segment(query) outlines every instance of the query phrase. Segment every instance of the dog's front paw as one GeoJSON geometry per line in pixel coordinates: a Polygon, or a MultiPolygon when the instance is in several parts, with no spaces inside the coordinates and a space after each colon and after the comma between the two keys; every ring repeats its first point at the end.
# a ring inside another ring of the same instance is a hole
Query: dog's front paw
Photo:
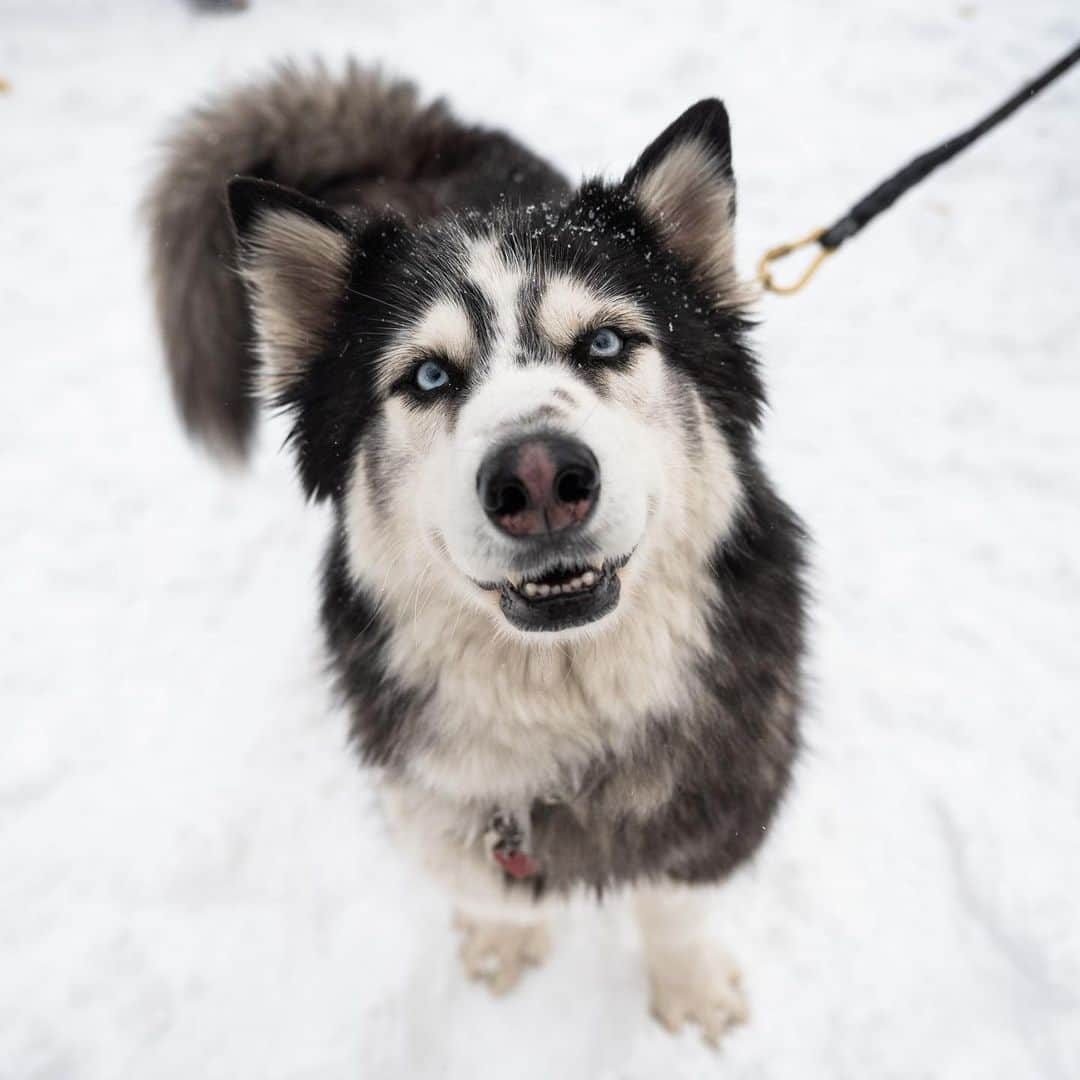
{"type": "Polygon", "coordinates": [[[687,946],[677,949],[658,951],[649,957],[648,968],[651,1013],[668,1031],[678,1032],[686,1022],[697,1023],[710,1046],[716,1048],[729,1028],[747,1020],[748,1009],[738,968],[726,953],[714,946],[696,947],[687,946]]]}
{"type": "Polygon", "coordinates": [[[460,954],[463,965],[470,978],[485,983],[495,995],[505,994],[518,983],[527,966],[540,964],[547,956],[551,946],[548,932],[544,923],[524,924],[479,920],[458,913],[455,919],[455,926],[462,931],[460,954]]]}

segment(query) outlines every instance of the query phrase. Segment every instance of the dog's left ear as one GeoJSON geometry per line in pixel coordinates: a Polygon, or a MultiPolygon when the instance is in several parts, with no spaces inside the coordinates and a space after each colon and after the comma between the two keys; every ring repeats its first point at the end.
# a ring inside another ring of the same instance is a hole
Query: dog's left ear
{"type": "Polygon", "coordinates": [[[730,126],[725,106],[717,99],[706,99],[690,107],[646,149],[623,181],[667,247],[685,262],[709,292],[720,298],[735,285],[734,243],[735,185],[731,162],[730,126]]]}
{"type": "Polygon", "coordinates": [[[239,267],[248,286],[255,334],[259,353],[253,388],[261,399],[272,404],[282,404],[305,376],[330,328],[334,310],[344,291],[350,263],[349,224],[328,205],[282,185],[250,177],[236,177],[228,185],[228,202],[239,251],[239,267]]]}

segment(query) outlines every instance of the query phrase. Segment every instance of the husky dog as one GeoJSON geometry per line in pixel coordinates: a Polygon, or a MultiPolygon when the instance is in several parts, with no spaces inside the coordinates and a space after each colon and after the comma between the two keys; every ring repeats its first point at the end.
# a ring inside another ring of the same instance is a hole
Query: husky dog
{"type": "Polygon", "coordinates": [[[803,530],[766,478],[754,446],[765,402],[732,253],[735,198],[727,111],[716,99],[696,103],[650,144],[620,182],[588,181],[577,188],[506,134],[460,123],[442,103],[421,104],[413,86],[350,66],[343,75],[285,66],[262,83],[223,95],[192,114],[175,132],[148,201],[158,308],[175,395],[188,428],[212,447],[234,457],[248,450],[258,402],[288,413],[299,477],[309,498],[331,501],[335,519],[323,576],[322,615],[329,651],[362,759],[376,769],[391,827],[453,891],[467,972],[502,992],[547,951],[546,902],[580,891],[630,890],[640,917],[654,1013],[670,1029],[692,1020],[713,1043],[746,1012],[736,970],[706,936],[710,889],[757,850],[787,785],[797,751],[804,623],[803,530]]]}

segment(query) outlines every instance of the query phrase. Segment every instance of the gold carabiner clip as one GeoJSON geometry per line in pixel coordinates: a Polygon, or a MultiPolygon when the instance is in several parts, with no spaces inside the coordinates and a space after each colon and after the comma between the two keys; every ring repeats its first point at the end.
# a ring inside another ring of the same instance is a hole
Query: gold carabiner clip
{"type": "Polygon", "coordinates": [[[813,260],[798,279],[789,285],[780,285],[775,281],[769,268],[771,263],[785,257],[802,248],[818,242],[824,234],[825,229],[817,229],[803,238],[793,242],[779,245],[768,250],[762,257],[758,265],[758,278],[764,290],[786,295],[795,293],[802,289],[813,276],[827,257],[832,254],[834,249],[822,247],[813,260]]]}

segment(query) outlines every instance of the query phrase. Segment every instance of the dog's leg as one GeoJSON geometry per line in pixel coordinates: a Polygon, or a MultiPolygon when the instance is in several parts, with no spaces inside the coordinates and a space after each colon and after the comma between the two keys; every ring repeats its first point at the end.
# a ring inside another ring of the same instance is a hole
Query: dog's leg
{"type": "Polygon", "coordinates": [[[462,933],[460,956],[469,978],[482,982],[496,995],[505,994],[519,982],[527,967],[540,964],[548,955],[551,945],[546,922],[531,911],[527,913],[518,908],[502,910],[459,903],[455,917],[455,925],[462,933]]]}
{"type": "Polygon", "coordinates": [[[738,969],[730,958],[709,936],[707,922],[710,900],[715,896],[713,888],[658,884],[639,887],[635,898],[637,914],[642,933],[652,1014],[668,1031],[677,1032],[687,1021],[698,1024],[710,1046],[717,1047],[728,1028],[746,1020],[748,1014],[738,969]]]}
{"type": "Polygon", "coordinates": [[[516,851],[527,841],[525,828],[494,830],[483,838],[469,833],[476,828],[475,811],[458,820],[460,806],[403,783],[384,779],[381,788],[383,806],[398,841],[412,850],[423,867],[450,891],[456,911],[455,925],[462,932],[460,955],[468,976],[484,983],[496,994],[504,994],[515,986],[528,966],[540,963],[551,949],[544,915],[551,902],[537,903],[529,889],[508,890],[505,872],[493,850],[499,841],[512,842],[516,851]]]}

